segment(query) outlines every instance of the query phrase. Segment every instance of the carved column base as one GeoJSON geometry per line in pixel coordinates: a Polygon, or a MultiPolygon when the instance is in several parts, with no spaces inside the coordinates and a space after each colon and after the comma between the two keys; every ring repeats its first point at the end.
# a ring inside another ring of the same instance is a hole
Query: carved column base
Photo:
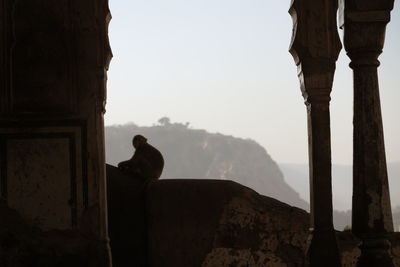
{"type": "Polygon", "coordinates": [[[383,236],[375,236],[369,235],[361,239],[363,240],[360,246],[361,254],[359,258],[357,263],[357,267],[379,266],[380,267],[394,267],[393,261],[389,251],[391,246],[390,242],[383,236]]]}
{"type": "Polygon", "coordinates": [[[313,267],[322,267],[320,266],[329,267],[341,267],[340,256],[339,250],[337,246],[335,230],[331,230],[311,230],[308,240],[306,255],[306,266],[313,267]]]}

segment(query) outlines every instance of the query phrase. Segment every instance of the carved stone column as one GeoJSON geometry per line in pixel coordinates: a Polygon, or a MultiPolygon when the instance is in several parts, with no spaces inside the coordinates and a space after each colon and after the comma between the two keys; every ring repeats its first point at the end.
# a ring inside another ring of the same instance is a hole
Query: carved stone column
{"type": "Polygon", "coordinates": [[[289,11],[292,17],[294,26],[290,51],[294,58],[297,66],[301,89],[307,108],[308,119],[309,153],[311,221],[310,234],[306,259],[306,266],[341,266],[332,219],[331,158],[330,123],[329,103],[335,68],[335,63],[341,49],[341,44],[338,36],[336,19],[337,7],[337,2],[333,0],[328,1],[294,0],[289,11]]]}
{"type": "MultiPolygon", "coordinates": [[[[8,207],[17,211],[26,223],[44,231],[49,235],[61,233],[86,240],[88,244],[74,250],[69,243],[65,247],[83,255],[90,254],[85,260],[90,266],[109,267],[111,263],[107,226],[107,213],[103,124],[106,72],[111,56],[107,33],[107,28],[110,17],[107,0],[72,0],[42,1],[2,0],[0,4],[0,93],[0,198],[5,201],[8,207]]],[[[63,239],[54,238],[54,243],[60,247],[65,243],[63,239]]]]}
{"type": "Polygon", "coordinates": [[[393,0],[366,0],[362,1],[346,0],[341,7],[342,26],[344,30],[344,42],[347,53],[351,60],[350,66],[354,73],[354,106],[353,183],[352,226],[353,233],[363,240],[361,247],[362,253],[358,263],[359,266],[394,266],[388,251],[390,246],[386,238],[386,234],[393,231],[393,226],[390,201],[385,152],[377,70],[380,63],[378,58],[382,51],[384,44],[386,24],[390,21],[390,11],[393,7],[393,0]]]}

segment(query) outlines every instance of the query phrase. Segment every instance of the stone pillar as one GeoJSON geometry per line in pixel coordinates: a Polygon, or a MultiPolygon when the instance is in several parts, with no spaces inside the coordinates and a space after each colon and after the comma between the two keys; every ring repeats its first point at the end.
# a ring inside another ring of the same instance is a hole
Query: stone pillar
{"type": "Polygon", "coordinates": [[[310,205],[311,219],[310,234],[306,258],[306,266],[341,266],[340,259],[332,218],[331,155],[330,126],[330,115],[329,108],[330,96],[335,70],[335,63],[341,49],[341,44],[338,36],[336,19],[337,9],[337,2],[333,0],[328,1],[308,0],[294,0],[289,11],[292,17],[294,26],[290,51],[294,58],[297,66],[301,89],[307,108],[308,122],[310,188],[310,205]]]}
{"type": "Polygon", "coordinates": [[[110,18],[107,0],[64,0],[52,1],[32,0],[28,1],[16,0],[2,0],[0,6],[0,198],[4,198],[9,207],[16,210],[27,223],[48,232],[63,232],[85,237],[91,240],[89,266],[110,267],[110,251],[108,246],[103,119],[105,96],[106,70],[112,54],[108,45],[107,29],[110,18]]]}
{"type": "Polygon", "coordinates": [[[358,262],[358,266],[394,266],[388,251],[390,246],[386,237],[387,233],[393,232],[393,228],[386,163],[383,130],[380,102],[377,70],[379,64],[378,58],[382,51],[384,44],[386,26],[390,19],[390,12],[393,7],[393,0],[367,0],[363,1],[347,0],[341,5],[341,23],[344,30],[344,46],[351,61],[350,65],[354,73],[354,108],[353,181],[352,226],[352,232],[362,240],[361,249],[362,253],[358,262]]]}

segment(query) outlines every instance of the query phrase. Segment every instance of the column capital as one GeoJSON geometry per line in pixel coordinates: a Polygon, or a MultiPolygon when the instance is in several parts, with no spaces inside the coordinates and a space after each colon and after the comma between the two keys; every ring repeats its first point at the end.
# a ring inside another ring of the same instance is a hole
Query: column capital
{"type": "Polygon", "coordinates": [[[336,14],[338,7],[337,1],[333,0],[328,1],[296,0],[292,0],[291,6],[289,12],[293,21],[293,29],[292,38],[289,51],[291,53],[298,68],[298,73],[302,94],[305,100],[306,104],[321,103],[329,103],[336,62],[342,46],[340,40],[337,30],[336,14]]]}
{"type": "Polygon", "coordinates": [[[336,62],[341,49],[342,48],[339,36],[337,30],[336,16],[338,7],[337,1],[333,0],[327,1],[299,0],[292,0],[291,6],[289,12],[293,21],[293,29],[291,42],[289,51],[292,55],[297,66],[303,61],[318,62],[336,62]]]}
{"type": "Polygon", "coordinates": [[[379,65],[378,57],[382,52],[384,45],[386,26],[389,21],[390,23],[390,12],[393,8],[394,0],[340,0],[340,26],[344,31],[344,46],[351,61],[350,68],[367,67],[378,67],[379,65]]]}
{"type": "Polygon", "coordinates": [[[303,60],[297,65],[301,91],[306,104],[312,104],[323,103],[328,104],[330,101],[330,95],[333,83],[333,79],[335,70],[335,61],[333,60],[310,58],[303,58],[303,60]]]}

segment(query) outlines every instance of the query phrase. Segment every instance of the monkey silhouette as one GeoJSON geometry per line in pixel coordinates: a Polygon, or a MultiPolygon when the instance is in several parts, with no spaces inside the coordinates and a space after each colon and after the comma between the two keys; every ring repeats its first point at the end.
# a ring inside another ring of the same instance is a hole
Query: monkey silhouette
{"type": "Polygon", "coordinates": [[[147,142],[147,138],[141,135],[135,135],[132,141],[132,144],[135,150],[135,151],[131,159],[123,161],[118,164],[118,168],[122,171],[132,176],[137,177],[141,179],[158,179],[161,175],[163,170],[164,164],[164,160],[161,152],[147,142]]]}

